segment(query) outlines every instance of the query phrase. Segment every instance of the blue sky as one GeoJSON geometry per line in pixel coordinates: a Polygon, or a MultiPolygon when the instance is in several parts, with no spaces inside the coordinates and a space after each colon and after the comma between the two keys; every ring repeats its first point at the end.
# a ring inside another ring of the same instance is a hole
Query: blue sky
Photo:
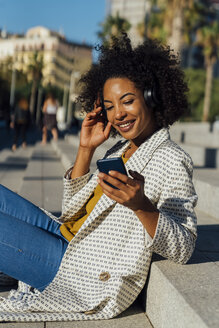
{"type": "Polygon", "coordinates": [[[104,20],[106,11],[106,0],[25,0],[0,0],[0,29],[5,28],[10,32],[15,33],[25,33],[27,29],[34,26],[41,25],[57,31],[63,31],[65,35],[69,40],[77,42],[85,42],[91,45],[93,45],[99,41],[96,34],[99,29],[99,24],[104,20]]]}

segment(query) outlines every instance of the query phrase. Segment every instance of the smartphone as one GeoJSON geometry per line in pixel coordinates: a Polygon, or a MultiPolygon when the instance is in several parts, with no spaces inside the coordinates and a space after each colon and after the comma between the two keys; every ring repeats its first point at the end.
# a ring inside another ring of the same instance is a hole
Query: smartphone
{"type": "MultiPolygon", "coordinates": [[[[101,159],[97,161],[97,166],[100,172],[102,172],[108,174],[109,171],[112,170],[117,171],[125,175],[127,175],[127,172],[124,164],[121,157],[114,157],[116,158],[111,158],[101,159]]],[[[116,189],[118,189],[116,187],[105,181],[103,181],[112,187],[116,189]]]]}

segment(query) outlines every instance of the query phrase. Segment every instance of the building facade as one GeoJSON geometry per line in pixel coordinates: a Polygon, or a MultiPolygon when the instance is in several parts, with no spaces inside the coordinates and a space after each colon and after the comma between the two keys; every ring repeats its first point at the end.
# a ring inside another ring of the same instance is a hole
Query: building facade
{"type": "Polygon", "coordinates": [[[138,28],[139,23],[141,23],[145,21],[147,12],[149,12],[151,7],[151,1],[149,0],[134,0],[136,1],[130,0],[108,0],[107,6],[107,10],[108,14],[114,16],[118,13],[120,17],[127,19],[131,25],[131,29],[128,33],[131,39],[133,44],[137,44],[141,42],[142,41],[142,37],[139,33],[138,28]]]}
{"type": "Polygon", "coordinates": [[[63,89],[67,85],[69,85],[72,73],[75,72],[81,74],[89,68],[92,62],[92,47],[88,45],[71,42],[66,39],[62,34],[48,29],[44,27],[38,26],[29,29],[26,34],[21,36],[17,35],[8,35],[4,33],[0,38],[0,63],[7,63],[7,61],[11,59],[13,63],[13,69],[23,71],[31,80],[30,65],[34,65],[34,60],[42,61],[42,84],[45,86],[49,84],[56,86],[63,89]]]}

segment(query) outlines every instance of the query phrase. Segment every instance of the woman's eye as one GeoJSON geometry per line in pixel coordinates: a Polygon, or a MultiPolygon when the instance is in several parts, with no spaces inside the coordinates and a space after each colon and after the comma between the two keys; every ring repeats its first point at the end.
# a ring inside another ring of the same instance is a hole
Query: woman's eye
{"type": "Polygon", "coordinates": [[[123,103],[126,105],[132,104],[134,100],[132,99],[130,100],[128,100],[123,103]]]}
{"type": "Polygon", "coordinates": [[[108,107],[105,106],[105,110],[108,111],[110,111],[113,107],[114,106],[108,107]]]}

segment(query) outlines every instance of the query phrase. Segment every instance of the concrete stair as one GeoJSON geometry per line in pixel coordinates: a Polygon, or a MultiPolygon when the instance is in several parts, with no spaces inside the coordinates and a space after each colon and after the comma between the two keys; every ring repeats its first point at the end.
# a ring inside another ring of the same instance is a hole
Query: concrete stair
{"type": "Polygon", "coordinates": [[[219,131],[218,127],[213,129],[208,123],[196,123],[176,123],[170,128],[170,132],[172,139],[176,141],[186,152],[190,154],[193,160],[195,166],[199,167],[210,168],[219,168],[219,131]]]}
{"type": "Polygon", "coordinates": [[[187,264],[182,266],[160,258],[155,257],[151,266],[151,270],[146,293],[146,312],[153,326],[157,328],[164,327],[173,328],[177,327],[196,328],[218,327],[219,321],[219,244],[218,235],[219,237],[219,220],[208,216],[204,212],[197,211],[199,223],[198,228],[198,237],[195,251],[191,259],[187,264]]]}

